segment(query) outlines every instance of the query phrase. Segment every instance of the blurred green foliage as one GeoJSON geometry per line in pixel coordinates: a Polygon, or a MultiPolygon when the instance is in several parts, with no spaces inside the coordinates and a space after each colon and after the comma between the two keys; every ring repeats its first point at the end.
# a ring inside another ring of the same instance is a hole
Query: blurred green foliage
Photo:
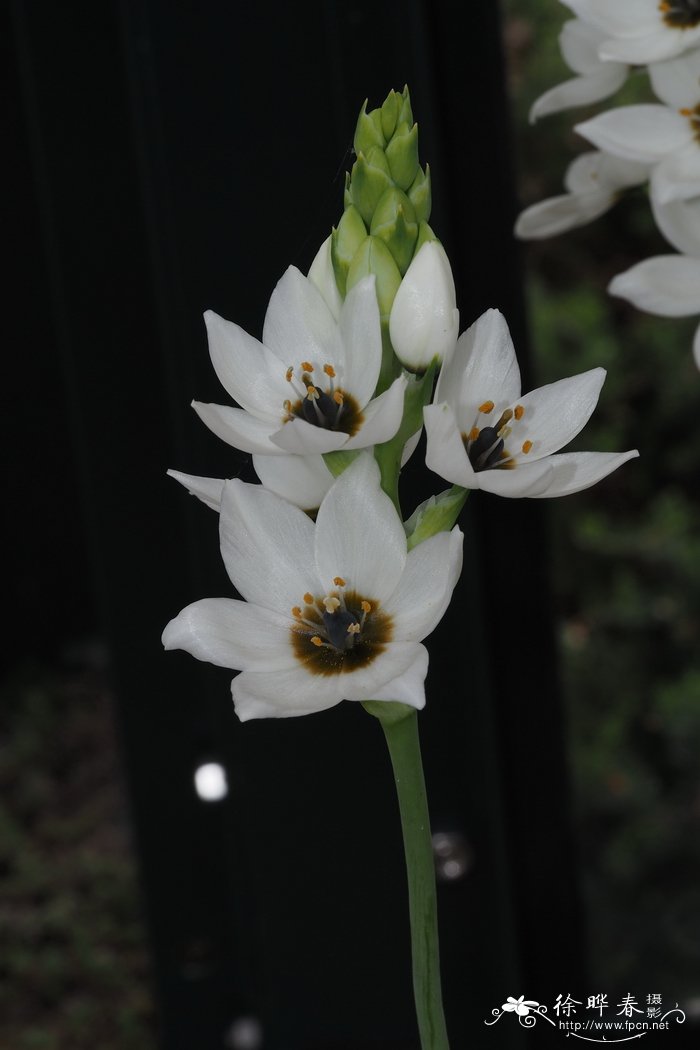
{"type": "MultiPolygon", "coordinates": [[[[550,504],[554,586],[560,626],[570,754],[578,819],[578,839],[590,937],[591,974],[602,987],[624,987],[639,993],[665,992],[667,999],[696,996],[700,954],[700,786],[697,769],[700,742],[700,378],[690,353],[696,319],[664,319],[646,315],[605,293],[610,278],[641,259],[670,250],[655,229],[644,190],[638,190],[591,226],[525,248],[529,311],[538,385],[600,365],[609,370],[598,410],[573,448],[607,451],[638,447],[641,455],[596,488],[550,504]]],[[[507,0],[505,38],[509,55],[521,205],[563,192],[561,177],[575,153],[588,148],[571,130],[574,123],[607,107],[645,98],[650,93],[645,73],[635,73],[622,93],[596,107],[570,111],[528,126],[527,113],[536,96],[572,75],[559,55],[556,36],[571,12],[555,0],[507,0]]]]}

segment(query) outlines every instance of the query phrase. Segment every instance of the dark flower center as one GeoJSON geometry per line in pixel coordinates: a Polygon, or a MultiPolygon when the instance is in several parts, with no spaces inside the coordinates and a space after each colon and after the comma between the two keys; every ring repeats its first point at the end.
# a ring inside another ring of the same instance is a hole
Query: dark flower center
{"type": "Polygon", "coordinates": [[[671,27],[683,29],[692,28],[700,24],[700,0],[663,0],[659,4],[659,9],[662,13],[664,22],[671,27]]]}
{"type": "Polygon", "coordinates": [[[322,598],[308,593],[303,596],[303,605],[292,608],[294,620],[291,630],[292,647],[298,660],[312,674],[329,675],[347,673],[370,664],[385,648],[394,633],[391,617],[380,610],[377,603],[345,589],[345,581],[337,576],[334,582],[337,589],[322,598]]]}
{"type": "Polygon", "coordinates": [[[359,404],[353,396],[335,385],[336,372],[330,364],[323,365],[325,390],[313,377],[314,367],[310,362],[301,362],[301,374],[300,381],[296,381],[293,365],[288,368],[286,378],[297,395],[296,400],[286,400],[283,405],[285,413],[282,422],[289,422],[296,418],[300,418],[313,425],[329,430],[345,433],[349,436],[356,434],[364,420],[359,404]]]}
{"type": "MultiPolygon", "coordinates": [[[[491,425],[480,427],[475,424],[469,432],[461,435],[471,465],[475,472],[491,469],[515,469],[517,462],[505,447],[505,442],[513,430],[512,422],[521,420],[525,411],[523,405],[516,405],[514,409],[507,408],[502,413],[498,421],[491,425]]],[[[494,402],[489,400],[483,403],[478,410],[479,415],[488,415],[494,410],[494,402]]],[[[522,454],[528,454],[532,448],[532,441],[527,440],[522,443],[521,450],[522,454]]]]}

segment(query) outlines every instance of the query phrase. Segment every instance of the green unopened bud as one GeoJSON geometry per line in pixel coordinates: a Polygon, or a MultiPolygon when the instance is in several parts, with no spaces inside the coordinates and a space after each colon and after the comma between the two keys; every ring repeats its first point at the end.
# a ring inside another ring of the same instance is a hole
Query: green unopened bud
{"type": "Polygon", "coordinates": [[[371,234],[379,237],[385,242],[396,262],[402,275],[406,272],[412,259],[418,232],[418,225],[415,219],[415,211],[408,197],[400,189],[392,188],[384,193],[377,206],[373,215],[370,230],[371,234]]]}
{"type": "Polygon", "coordinates": [[[381,127],[386,140],[390,140],[396,128],[403,100],[401,95],[392,90],[387,97],[381,108],[381,127]]]}
{"type": "Polygon", "coordinates": [[[363,153],[367,154],[374,145],[383,149],[387,143],[382,130],[381,112],[377,110],[367,111],[367,100],[365,100],[358,118],[354,138],[354,147],[356,154],[363,153]]]}
{"type": "Polygon", "coordinates": [[[419,224],[418,236],[414,251],[414,255],[417,255],[421,247],[426,243],[438,240],[434,232],[427,222],[424,221],[419,224]]]}
{"type": "Polygon", "coordinates": [[[397,121],[397,125],[404,123],[411,127],[414,123],[413,114],[410,99],[410,93],[407,85],[405,85],[401,95],[401,107],[397,121]]]}
{"type": "Polygon", "coordinates": [[[417,175],[408,191],[408,196],[415,210],[416,218],[419,223],[426,222],[429,218],[432,206],[431,183],[429,165],[426,165],[425,171],[419,166],[417,175]]]}
{"type": "Polygon", "coordinates": [[[348,291],[365,276],[373,273],[376,277],[376,289],[381,319],[388,319],[395,296],[401,282],[401,274],[389,250],[382,240],[375,236],[368,236],[353,258],[347,276],[346,287],[348,291]]]}
{"type": "Polygon", "coordinates": [[[335,279],[342,296],[345,296],[348,271],[353,258],[367,236],[367,230],[359,213],[355,207],[350,205],[344,212],[336,229],[332,230],[331,255],[335,279]]]}
{"type": "Polygon", "coordinates": [[[384,152],[379,146],[372,146],[367,154],[360,153],[353,167],[351,175],[351,190],[352,202],[357,208],[364,221],[369,225],[376,206],[384,192],[393,185],[392,179],[388,162],[384,152]]]}
{"type": "Polygon", "coordinates": [[[456,522],[466,500],[469,490],[457,486],[453,487],[437,495],[433,495],[418,507],[404,525],[407,536],[407,544],[409,551],[421,542],[440,532],[451,530],[456,522]]]}
{"type": "Polygon", "coordinates": [[[417,174],[419,165],[418,158],[418,128],[416,124],[409,128],[408,124],[402,122],[397,128],[394,135],[386,148],[386,155],[392,177],[401,189],[406,190],[411,186],[417,174]]]}

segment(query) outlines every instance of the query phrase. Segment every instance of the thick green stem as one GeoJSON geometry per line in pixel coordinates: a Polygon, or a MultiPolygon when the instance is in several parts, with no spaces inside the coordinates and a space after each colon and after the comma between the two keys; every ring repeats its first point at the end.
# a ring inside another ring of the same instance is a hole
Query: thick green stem
{"type": "Polygon", "coordinates": [[[421,758],[416,710],[407,710],[403,705],[371,702],[365,707],[380,718],[389,750],[396,786],[400,811],[407,871],[412,952],[414,996],[422,1050],[450,1050],[442,1003],[438,938],[436,890],[434,863],[426,791],[421,758]]]}

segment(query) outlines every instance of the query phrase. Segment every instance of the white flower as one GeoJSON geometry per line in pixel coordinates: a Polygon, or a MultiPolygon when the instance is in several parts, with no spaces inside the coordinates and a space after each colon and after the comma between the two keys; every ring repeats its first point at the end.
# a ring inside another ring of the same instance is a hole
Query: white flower
{"type": "Polygon", "coordinates": [[[530,110],[530,122],[534,122],[541,117],[573,107],[590,104],[603,100],[616,92],[627,78],[629,66],[624,63],[600,60],[598,50],[604,39],[604,33],[578,19],[565,22],[559,38],[560,47],[563,57],[571,69],[579,75],[549,90],[537,99],[530,110]]]}
{"type": "Polygon", "coordinates": [[[358,458],[334,484],[321,504],[315,525],[307,515],[260,486],[226,481],[221,502],[220,531],[222,558],[232,582],[245,601],[223,598],[203,599],[185,608],[165,629],[162,640],[166,649],[183,648],[199,659],[243,671],[231,684],[234,702],[240,720],[261,717],[284,717],[324,710],[346,699],[399,701],[421,709],[429,655],[420,641],[436,627],[448,604],[461,567],[462,534],[458,528],[434,536],[407,553],[405,530],[389,498],[380,490],[378,466],[368,453],[358,458]]]}
{"type": "Polygon", "coordinates": [[[502,1010],[506,1012],[514,1012],[519,1016],[526,1016],[530,1013],[530,1008],[537,1008],[540,1004],[535,1001],[524,1000],[524,996],[520,996],[517,1000],[513,997],[508,996],[506,1003],[502,1004],[502,1010]]]}
{"type": "Polygon", "coordinates": [[[697,0],[562,0],[576,15],[601,31],[606,38],[599,47],[600,58],[638,65],[662,60],[676,56],[700,45],[700,6],[697,0]]]}
{"type": "Polygon", "coordinates": [[[690,198],[700,194],[700,48],[686,55],[652,66],[649,72],[655,92],[666,105],[649,104],[619,107],[599,115],[576,126],[575,130],[595,146],[622,158],[651,165],[651,192],[661,204],[677,198],[690,198]]]}
{"type": "Polygon", "coordinates": [[[522,239],[541,239],[562,233],[588,223],[606,212],[616,203],[622,190],[646,182],[649,166],[634,161],[624,160],[607,153],[596,151],[580,155],[568,166],[564,182],[569,193],[542,201],[524,210],[519,216],[515,226],[515,234],[522,239]]]}
{"type": "Polygon", "coordinates": [[[381,362],[381,331],[373,275],[355,284],[342,305],[337,322],[315,284],[291,266],[274,289],[265,318],[262,343],[247,334],[243,329],[210,311],[205,314],[211,359],[220,382],[241,408],[193,402],[197,414],[218,437],[243,451],[260,454],[320,454],[340,449],[353,450],[389,440],[401,424],[406,379],[399,376],[388,390],[373,399],[381,362]]]}
{"type": "Polygon", "coordinates": [[[450,482],[468,488],[479,488],[505,496],[549,497],[570,494],[589,487],[638,454],[636,450],[619,454],[597,453],[567,453],[552,455],[581,431],[595,407],[606,374],[602,367],[549,385],[521,396],[520,372],[506,321],[498,310],[488,310],[459,338],[454,356],[440,373],[433,404],[424,410],[427,439],[426,462],[429,468],[450,482]]]}
{"type": "Polygon", "coordinates": [[[450,264],[442,245],[433,241],[424,243],[409,266],[396,294],[390,314],[390,338],[397,357],[411,371],[417,372],[426,370],[433,360],[441,361],[450,356],[454,348],[459,330],[459,312],[456,308],[456,292],[450,264]]]}

